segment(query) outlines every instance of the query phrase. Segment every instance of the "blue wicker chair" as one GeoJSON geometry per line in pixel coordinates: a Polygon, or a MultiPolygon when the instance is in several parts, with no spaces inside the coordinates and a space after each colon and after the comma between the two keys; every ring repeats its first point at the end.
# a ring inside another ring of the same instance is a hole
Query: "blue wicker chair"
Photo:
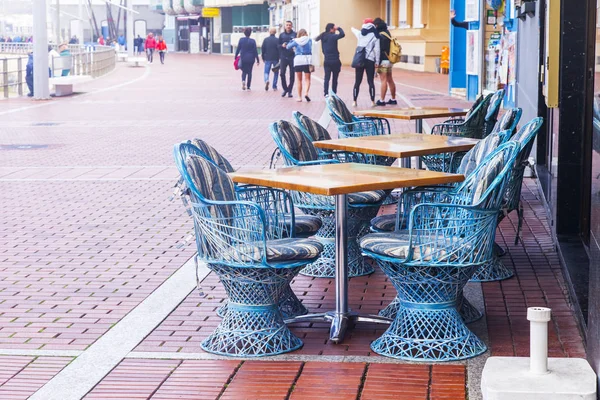
{"type": "MultiPolygon", "coordinates": [[[[482,140],[463,157],[460,165],[456,173],[462,174],[468,178],[485,159],[489,155],[501,145],[508,140],[511,131],[503,131],[505,132],[493,133],[482,140]]],[[[398,212],[394,214],[389,214],[377,217],[371,221],[373,232],[389,232],[401,230],[406,230],[408,217],[402,212],[398,212]]],[[[450,196],[454,196],[457,188],[465,184],[460,184],[453,186],[447,186],[441,185],[429,187],[420,187],[413,190],[406,191],[402,202],[402,206],[398,209],[409,211],[408,207],[417,203],[419,199],[425,200],[428,198],[421,193],[429,191],[435,193],[448,192],[450,196]]],[[[480,319],[483,315],[478,309],[471,305],[467,298],[461,297],[458,310],[465,323],[470,323],[480,319]]],[[[378,315],[393,319],[397,314],[400,302],[397,296],[390,304],[379,313],[378,315]]]]}
{"type": "MultiPolygon", "coordinates": [[[[498,224],[512,211],[517,211],[518,217],[518,224],[515,245],[518,244],[522,227],[523,217],[523,209],[521,201],[521,193],[525,168],[528,164],[527,160],[533,146],[534,140],[543,123],[543,118],[535,118],[520,129],[510,140],[510,142],[515,142],[520,144],[520,150],[514,165],[509,174],[507,186],[503,198],[502,208],[498,218],[498,224]]],[[[472,278],[473,281],[478,281],[482,282],[503,280],[511,277],[515,274],[503,265],[498,253],[496,251],[492,260],[478,269],[472,278]]]]}
{"type": "MultiPolygon", "coordinates": [[[[303,238],[314,236],[323,224],[318,217],[310,215],[296,215],[291,197],[286,191],[249,185],[241,186],[236,185],[236,192],[240,200],[251,201],[260,205],[265,212],[269,226],[273,227],[283,237],[299,237],[303,238]]],[[[217,150],[200,139],[193,139],[187,143],[183,143],[175,147],[175,157],[178,165],[182,166],[185,159],[190,155],[196,155],[204,158],[218,167],[225,172],[233,172],[231,165],[217,150]]],[[[286,319],[301,315],[308,314],[307,310],[288,285],[284,290],[279,303],[280,310],[286,319]]],[[[183,179],[183,171],[180,171],[182,177],[178,183],[180,188],[182,201],[191,215],[190,199],[191,193],[183,179]]],[[[217,315],[223,317],[227,311],[227,302],[217,310],[217,315]]]]}
{"type": "MultiPolygon", "coordinates": [[[[368,136],[385,135],[391,133],[391,128],[388,120],[383,118],[363,117],[357,117],[353,115],[342,100],[335,93],[331,92],[326,100],[326,104],[330,114],[337,127],[339,138],[346,138],[368,136]]],[[[392,157],[388,157],[368,155],[369,163],[374,163],[378,165],[392,165],[396,159],[392,157]]]]}
{"type": "MultiPolygon", "coordinates": [[[[268,221],[273,218],[258,203],[239,200],[235,187],[228,175],[211,162],[200,156],[190,155],[184,160],[178,158],[178,166],[191,192],[193,217],[199,260],[204,262],[219,276],[229,298],[228,310],[218,328],[200,344],[203,350],[216,354],[243,357],[256,357],[280,354],[296,350],[302,346],[301,340],[291,333],[285,324],[283,317],[277,305],[285,288],[302,268],[319,257],[322,250],[321,242],[310,239],[281,238],[284,224],[274,225],[268,221]]],[[[283,211],[279,217],[285,218],[283,211]]],[[[176,148],[176,154],[182,153],[176,148]]]]}
{"type": "Polygon", "coordinates": [[[408,232],[376,233],[365,236],[360,244],[364,253],[375,260],[389,278],[397,290],[401,305],[393,322],[383,335],[371,344],[372,350],[381,355],[413,361],[453,361],[477,356],[486,350],[486,345],[466,327],[457,310],[458,302],[464,286],[476,269],[492,257],[497,215],[500,209],[509,171],[512,167],[519,145],[513,142],[504,144],[486,158],[457,190],[457,195],[450,198],[443,192],[423,192],[429,199],[410,208],[408,232]]]}
{"type": "MultiPolygon", "coordinates": [[[[304,192],[292,191],[291,193],[295,206],[307,214],[319,216],[324,224],[314,237],[322,241],[324,249],[320,259],[301,271],[301,274],[316,277],[335,277],[335,207],[333,197],[312,194],[304,192]]],[[[348,257],[349,277],[355,277],[369,274],[374,271],[374,267],[364,260],[358,246],[357,239],[366,233],[369,222],[377,213],[380,206],[387,195],[386,191],[371,191],[351,194],[348,197],[348,257]]],[[[292,166],[315,165],[340,162],[338,158],[324,159],[319,159],[319,154],[309,138],[296,127],[287,121],[280,121],[270,125],[270,131],[273,138],[283,156],[286,165],[292,166]]],[[[353,153],[337,153],[333,156],[341,155],[345,161],[351,161],[353,153]]]]}
{"type": "MultiPolygon", "coordinates": [[[[500,145],[506,142],[512,133],[511,129],[513,120],[508,124],[501,125],[501,120],[497,125],[498,132],[495,131],[487,137],[479,142],[461,158],[461,162],[456,169],[449,172],[461,174],[468,176],[482,160],[500,145]],[[498,130],[505,126],[508,130],[498,130]]],[[[371,230],[374,232],[390,232],[396,229],[397,218],[402,218],[402,213],[380,215],[371,221],[371,230]]],[[[431,188],[431,190],[450,190],[456,186],[449,186],[439,185],[431,188]]],[[[406,229],[406,221],[402,219],[402,229],[406,229]]],[[[516,115],[510,111],[506,114],[516,115]]],[[[419,190],[422,190],[422,186],[419,190]]]]}
{"type": "Polygon", "coordinates": [[[493,94],[490,100],[485,117],[485,128],[484,135],[481,137],[484,138],[493,132],[496,124],[497,123],[502,101],[503,101],[505,92],[504,89],[500,89],[493,94]]]}
{"type": "MultiPolygon", "coordinates": [[[[481,97],[475,102],[465,119],[459,118],[454,118],[433,126],[431,134],[466,137],[480,139],[484,137],[486,132],[486,119],[492,96],[488,94],[485,98],[481,97]]],[[[457,168],[460,163],[460,156],[453,153],[445,153],[441,154],[422,156],[421,159],[424,164],[429,170],[446,172],[457,168]]]]}

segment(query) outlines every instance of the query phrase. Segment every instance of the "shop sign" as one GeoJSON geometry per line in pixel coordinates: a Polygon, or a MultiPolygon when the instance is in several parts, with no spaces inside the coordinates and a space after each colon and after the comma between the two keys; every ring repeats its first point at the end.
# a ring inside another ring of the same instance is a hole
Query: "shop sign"
{"type": "Polygon", "coordinates": [[[219,17],[220,15],[220,9],[218,8],[206,8],[206,7],[202,9],[202,17],[207,18],[212,18],[219,17]]]}
{"type": "Polygon", "coordinates": [[[487,14],[486,23],[488,25],[496,25],[497,21],[496,12],[495,10],[487,10],[487,14]]]}

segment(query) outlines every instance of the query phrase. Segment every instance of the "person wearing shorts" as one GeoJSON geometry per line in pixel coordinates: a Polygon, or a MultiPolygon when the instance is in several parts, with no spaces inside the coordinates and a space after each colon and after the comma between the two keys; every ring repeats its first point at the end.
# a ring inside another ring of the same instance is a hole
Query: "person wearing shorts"
{"type": "Polygon", "coordinates": [[[302,102],[303,87],[302,76],[304,73],[304,83],[305,93],[304,97],[308,103],[311,101],[309,94],[311,83],[312,61],[312,39],[309,38],[306,30],[301,28],[298,32],[297,37],[283,46],[288,50],[294,49],[295,53],[294,60],[294,71],[296,75],[298,97],[296,101],[302,102]]]}
{"type": "Polygon", "coordinates": [[[377,106],[385,106],[386,104],[393,105],[397,105],[396,96],[396,86],[392,75],[393,65],[388,59],[388,55],[390,51],[390,39],[381,33],[384,33],[391,37],[390,33],[385,22],[380,18],[375,18],[374,23],[380,36],[380,51],[381,61],[377,72],[378,72],[381,84],[380,99],[376,103],[377,106]],[[387,103],[385,100],[387,93],[389,87],[391,98],[387,103]]]}

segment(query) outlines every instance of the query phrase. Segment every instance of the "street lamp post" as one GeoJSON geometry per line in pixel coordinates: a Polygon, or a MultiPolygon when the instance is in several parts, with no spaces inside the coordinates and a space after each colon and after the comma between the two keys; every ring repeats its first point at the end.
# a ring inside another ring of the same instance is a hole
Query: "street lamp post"
{"type": "Polygon", "coordinates": [[[34,98],[38,100],[50,99],[49,82],[48,41],[47,20],[47,13],[46,0],[33,0],[33,48],[34,70],[33,76],[34,80],[34,98]]]}

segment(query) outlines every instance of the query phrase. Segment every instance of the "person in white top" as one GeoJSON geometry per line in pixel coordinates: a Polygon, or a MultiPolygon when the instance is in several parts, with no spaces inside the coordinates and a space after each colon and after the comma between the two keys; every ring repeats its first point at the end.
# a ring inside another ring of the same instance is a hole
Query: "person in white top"
{"type": "Polygon", "coordinates": [[[375,86],[374,82],[375,72],[380,62],[380,46],[379,35],[375,26],[372,18],[366,18],[363,22],[361,31],[352,27],[352,31],[358,39],[357,48],[363,47],[365,50],[365,59],[364,66],[355,68],[355,80],[353,94],[353,106],[357,106],[357,100],[364,73],[366,72],[370,97],[373,105],[375,105],[375,86]]]}

